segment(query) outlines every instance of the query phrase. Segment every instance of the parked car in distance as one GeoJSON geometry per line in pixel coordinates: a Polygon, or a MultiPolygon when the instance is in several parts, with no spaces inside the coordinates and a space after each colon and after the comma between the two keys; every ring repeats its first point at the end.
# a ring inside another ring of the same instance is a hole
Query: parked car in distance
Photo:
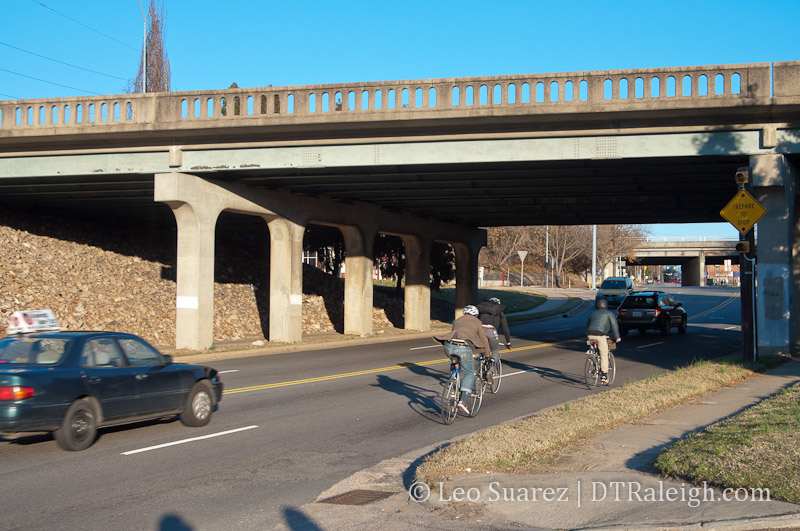
{"type": "Polygon", "coordinates": [[[626,277],[609,277],[604,279],[596,294],[596,300],[599,298],[606,298],[610,307],[615,307],[620,305],[627,295],[633,292],[633,284],[630,278],[626,277]]]}
{"type": "Polygon", "coordinates": [[[198,427],[207,425],[222,396],[222,384],[215,369],[204,366],[174,363],[171,356],[163,354],[140,337],[128,333],[97,331],[60,331],[51,311],[43,310],[14,313],[9,327],[9,336],[0,340],[0,432],[51,432],[61,448],[73,451],[84,450],[93,444],[99,427],[129,423],[178,415],[185,425],[198,427]],[[38,322],[46,323],[48,331],[34,331],[38,322]]]}
{"type": "Polygon", "coordinates": [[[638,291],[629,295],[620,306],[617,311],[617,318],[620,334],[624,336],[631,329],[637,329],[642,335],[649,329],[659,329],[662,335],[669,335],[672,327],[677,328],[679,333],[687,333],[687,313],[680,303],[675,301],[671,295],[660,291],[638,291]]]}

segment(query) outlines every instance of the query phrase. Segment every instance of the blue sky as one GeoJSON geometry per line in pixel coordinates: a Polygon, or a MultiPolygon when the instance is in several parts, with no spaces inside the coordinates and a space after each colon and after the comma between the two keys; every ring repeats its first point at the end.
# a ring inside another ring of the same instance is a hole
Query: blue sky
{"type": "MultiPolygon", "coordinates": [[[[602,2],[578,0],[555,2],[541,0],[449,1],[297,1],[233,0],[224,3],[193,0],[163,0],[167,12],[166,45],[172,67],[173,91],[223,89],[235,82],[241,87],[255,87],[388,80],[782,61],[800,59],[800,41],[796,38],[800,12],[799,0],[695,0],[602,2]]],[[[139,0],[3,0],[3,30],[0,34],[0,100],[122,93],[127,80],[135,75],[141,53],[143,26],[139,0]]],[[[736,230],[727,223],[685,227],[651,226],[652,236],[736,236],[736,230]]]]}

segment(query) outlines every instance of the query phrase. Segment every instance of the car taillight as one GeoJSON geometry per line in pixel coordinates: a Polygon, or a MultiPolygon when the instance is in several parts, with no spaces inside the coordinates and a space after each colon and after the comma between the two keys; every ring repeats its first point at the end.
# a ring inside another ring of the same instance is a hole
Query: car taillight
{"type": "Polygon", "coordinates": [[[662,311],[658,308],[655,308],[654,311],[654,316],[657,317],[660,315],[660,311],[662,311]]]}
{"type": "Polygon", "coordinates": [[[0,386],[0,400],[21,400],[29,398],[34,395],[34,388],[30,387],[14,386],[0,386]]]}

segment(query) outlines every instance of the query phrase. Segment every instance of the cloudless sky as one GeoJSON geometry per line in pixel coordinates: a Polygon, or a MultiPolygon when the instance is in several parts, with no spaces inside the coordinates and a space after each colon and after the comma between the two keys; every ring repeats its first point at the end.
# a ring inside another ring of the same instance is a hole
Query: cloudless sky
{"type": "MultiPolygon", "coordinates": [[[[278,86],[348,82],[539,73],[800,60],[800,39],[796,38],[800,15],[800,0],[673,0],[669,1],[525,0],[459,0],[405,1],[235,0],[208,3],[201,0],[162,0],[166,10],[166,48],[171,62],[174,91],[225,89],[235,82],[241,87],[278,86]]],[[[141,55],[143,23],[139,0],[0,0],[3,15],[0,36],[0,100],[122,93],[128,79],[135,77],[141,55]]],[[[724,236],[735,238],[738,232],[728,223],[650,226],[653,237],[724,236]]],[[[141,0],[146,14],[150,0],[141,0]]]]}

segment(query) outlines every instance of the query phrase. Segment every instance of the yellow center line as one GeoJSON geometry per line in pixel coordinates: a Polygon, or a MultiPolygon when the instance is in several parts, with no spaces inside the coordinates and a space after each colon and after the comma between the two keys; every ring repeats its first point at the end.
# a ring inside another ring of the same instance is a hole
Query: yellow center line
{"type": "MultiPolygon", "coordinates": [[[[403,363],[391,366],[339,374],[330,375],[290,381],[224,390],[225,395],[297,385],[338,379],[403,369],[432,365],[440,363],[450,362],[449,358],[445,358],[416,363],[403,363]]],[[[575,340],[564,340],[566,341],[544,343],[523,347],[519,347],[508,350],[501,351],[501,353],[514,352],[535,349],[567,343],[575,340]]]]}

